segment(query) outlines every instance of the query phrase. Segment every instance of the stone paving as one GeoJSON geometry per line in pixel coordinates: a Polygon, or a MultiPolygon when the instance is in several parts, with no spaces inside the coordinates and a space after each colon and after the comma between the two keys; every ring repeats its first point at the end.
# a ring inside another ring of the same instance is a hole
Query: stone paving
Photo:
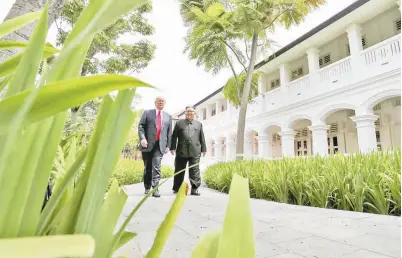
{"type": "MultiPolygon", "coordinates": [[[[288,258],[314,257],[373,258],[401,257],[401,218],[397,217],[376,215],[289,205],[253,199],[251,203],[253,216],[256,246],[256,257],[261,258],[275,257],[288,258]]],[[[206,188],[201,188],[202,196],[196,197],[190,195],[186,198],[184,206],[161,256],[163,258],[190,258],[192,250],[203,234],[212,229],[220,228],[223,222],[228,196],[206,188]]],[[[131,222],[127,230],[138,233],[136,238],[119,250],[119,254],[131,257],[144,257],[152,245],[157,230],[175,197],[171,190],[172,184],[171,180],[161,187],[161,199],[149,198],[131,222]]],[[[143,196],[143,184],[137,184],[124,187],[129,197],[120,222],[124,219],[143,196]]]]}

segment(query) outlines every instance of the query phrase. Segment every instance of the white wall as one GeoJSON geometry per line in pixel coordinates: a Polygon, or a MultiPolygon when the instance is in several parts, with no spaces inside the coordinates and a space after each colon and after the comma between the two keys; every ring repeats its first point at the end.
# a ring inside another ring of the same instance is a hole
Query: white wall
{"type": "Polygon", "coordinates": [[[362,25],[362,34],[365,36],[366,40],[367,47],[372,46],[393,36],[397,34],[395,27],[395,21],[401,18],[401,14],[399,10],[395,7],[375,17],[369,21],[362,25]]]}

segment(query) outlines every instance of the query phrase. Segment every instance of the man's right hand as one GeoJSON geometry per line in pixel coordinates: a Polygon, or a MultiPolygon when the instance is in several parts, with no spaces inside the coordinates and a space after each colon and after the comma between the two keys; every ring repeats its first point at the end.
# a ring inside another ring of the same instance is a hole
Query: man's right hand
{"type": "Polygon", "coordinates": [[[146,139],[142,139],[140,143],[142,147],[147,148],[148,144],[146,139]]]}

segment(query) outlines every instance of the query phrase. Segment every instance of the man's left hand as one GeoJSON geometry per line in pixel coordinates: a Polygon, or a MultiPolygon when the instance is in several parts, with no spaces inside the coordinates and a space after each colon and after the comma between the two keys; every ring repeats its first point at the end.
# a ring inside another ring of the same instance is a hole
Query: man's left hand
{"type": "Polygon", "coordinates": [[[165,154],[169,152],[170,149],[167,147],[165,151],[165,154]]]}
{"type": "Polygon", "coordinates": [[[202,156],[205,157],[206,153],[207,152],[202,152],[202,156]]]}

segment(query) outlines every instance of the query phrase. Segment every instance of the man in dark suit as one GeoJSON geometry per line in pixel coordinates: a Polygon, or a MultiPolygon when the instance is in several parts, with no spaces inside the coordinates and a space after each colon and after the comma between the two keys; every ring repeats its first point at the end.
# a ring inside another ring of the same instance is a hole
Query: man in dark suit
{"type": "MultiPolygon", "coordinates": [[[[170,115],[163,111],[165,104],[165,99],[162,97],[156,97],[155,104],[156,109],[146,110],[143,114],[139,123],[138,131],[140,142],[139,150],[141,151],[144,164],[144,180],[145,194],[149,193],[151,187],[155,187],[158,186],[161,176],[161,162],[164,154],[169,151],[169,146],[171,145],[172,123],[172,119],[170,115]]],[[[157,188],[153,193],[153,197],[161,197],[157,188]]]]}
{"type": "MultiPolygon", "coordinates": [[[[174,156],[176,152],[175,163],[175,173],[185,169],[187,164],[191,165],[198,164],[193,167],[189,168],[189,175],[191,186],[191,195],[200,195],[198,189],[201,184],[201,179],[199,165],[201,154],[205,156],[207,150],[205,140],[202,123],[193,119],[195,111],[193,107],[187,106],[185,110],[185,114],[186,118],[178,121],[174,127],[170,149],[174,156]]],[[[184,179],[185,171],[179,174],[174,176],[174,182],[173,189],[174,193],[177,193],[184,179]]]]}

